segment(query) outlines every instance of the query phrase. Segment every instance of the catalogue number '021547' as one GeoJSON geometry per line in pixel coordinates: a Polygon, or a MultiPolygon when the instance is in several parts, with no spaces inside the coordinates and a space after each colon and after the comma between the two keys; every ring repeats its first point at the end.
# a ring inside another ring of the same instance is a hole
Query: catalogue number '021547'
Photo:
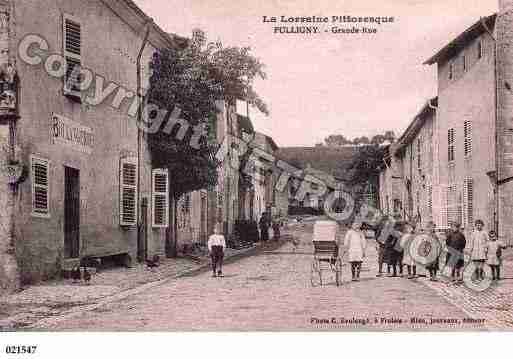
{"type": "Polygon", "coordinates": [[[38,346],[32,345],[33,346],[21,345],[13,345],[11,346],[6,346],[5,349],[5,353],[8,354],[35,354],[37,347],[38,346]]]}

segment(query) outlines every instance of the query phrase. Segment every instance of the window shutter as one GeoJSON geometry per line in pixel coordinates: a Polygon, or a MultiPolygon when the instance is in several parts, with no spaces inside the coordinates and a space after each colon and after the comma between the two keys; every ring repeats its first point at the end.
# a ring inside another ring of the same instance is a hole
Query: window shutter
{"type": "Polygon", "coordinates": [[[81,58],[82,51],[81,46],[82,42],[81,35],[81,24],[78,19],[68,14],[63,14],[63,53],[66,63],[66,74],[64,78],[64,91],[65,95],[69,95],[80,98],[80,80],[81,58]]]}
{"type": "Polygon", "coordinates": [[[471,121],[465,121],[464,124],[464,149],[465,157],[470,157],[472,154],[472,126],[471,121]]]}
{"type": "Polygon", "coordinates": [[[473,180],[472,178],[466,178],[464,181],[464,214],[466,225],[466,226],[471,227],[474,219],[473,216],[473,180]]]}
{"type": "Polygon", "coordinates": [[[454,129],[449,129],[448,132],[448,161],[450,162],[454,161],[454,129]]]}
{"type": "Polygon", "coordinates": [[[152,227],[168,227],[169,223],[169,217],[168,213],[169,209],[169,177],[167,169],[154,169],[152,172],[152,227]]]}
{"type": "Polygon", "coordinates": [[[49,161],[41,158],[31,157],[32,187],[32,215],[40,217],[50,217],[49,204],[49,161]]]}
{"type": "Polygon", "coordinates": [[[138,190],[137,167],[137,158],[125,158],[121,160],[120,167],[120,226],[135,226],[137,223],[137,198],[138,190]]]}

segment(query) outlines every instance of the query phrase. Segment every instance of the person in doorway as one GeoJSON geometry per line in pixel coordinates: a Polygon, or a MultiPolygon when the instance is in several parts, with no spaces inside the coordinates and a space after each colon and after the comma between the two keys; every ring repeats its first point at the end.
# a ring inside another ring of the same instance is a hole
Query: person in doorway
{"type": "Polygon", "coordinates": [[[451,269],[451,282],[457,282],[462,280],[462,275],[461,270],[464,265],[464,250],[466,246],[466,241],[465,237],[461,231],[460,232],[461,226],[459,223],[453,223],[451,226],[451,232],[448,236],[446,240],[446,246],[448,251],[446,259],[446,263],[451,269]]]}
{"type": "Polygon", "coordinates": [[[502,263],[502,251],[505,247],[504,243],[497,238],[495,231],[489,231],[489,241],[486,248],[486,263],[490,266],[492,274],[492,280],[496,281],[500,280],[500,267],[502,263]]]}
{"type": "Polygon", "coordinates": [[[489,241],[489,237],[487,232],[483,230],[484,224],[482,220],[479,219],[475,221],[475,227],[471,234],[471,245],[470,256],[473,263],[475,267],[475,272],[477,280],[484,280],[484,263],[486,260],[486,249],[489,241]]]}
{"type": "Polygon", "coordinates": [[[348,260],[351,265],[352,281],[359,281],[360,278],[361,266],[365,257],[366,243],[366,239],[361,229],[361,224],[357,222],[353,223],[351,228],[346,234],[344,240],[344,248],[345,246],[348,254],[348,260]]]}
{"type": "Polygon", "coordinates": [[[209,237],[207,244],[211,259],[212,263],[212,268],[213,272],[212,277],[223,277],[222,266],[223,265],[224,253],[226,247],[226,243],[224,235],[222,235],[220,229],[220,225],[217,225],[214,230],[214,234],[209,237]]]}

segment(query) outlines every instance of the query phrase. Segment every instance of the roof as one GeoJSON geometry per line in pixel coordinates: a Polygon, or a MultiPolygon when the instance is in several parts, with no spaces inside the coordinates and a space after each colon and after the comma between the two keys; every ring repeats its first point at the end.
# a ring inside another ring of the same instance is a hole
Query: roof
{"type": "Polygon", "coordinates": [[[314,168],[310,165],[309,165],[303,170],[303,174],[312,176],[319,180],[321,180],[326,186],[330,188],[335,189],[337,184],[337,181],[334,176],[328,173],[314,168]]]}
{"type": "Polygon", "coordinates": [[[417,114],[404,132],[400,137],[396,143],[396,145],[392,152],[394,154],[403,148],[413,140],[420,130],[428,118],[430,114],[434,114],[436,110],[432,107],[436,107],[438,104],[438,97],[428,100],[425,105],[421,108],[420,112],[417,114]]]}
{"type": "Polygon", "coordinates": [[[167,33],[155,23],[154,23],[152,18],[147,15],[140,7],[135,4],[133,0],[102,0],[102,2],[131,27],[135,33],[140,33],[142,37],[147,24],[150,24],[149,42],[156,48],[167,47],[173,47],[177,45],[177,42],[174,35],[172,36],[167,33]]]}
{"type": "Polygon", "coordinates": [[[494,14],[487,17],[481,19],[475,23],[470,27],[458,36],[433,56],[424,62],[423,64],[431,65],[442,62],[452,57],[459,52],[470,42],[487,31],[487,27],[492,32],[495,26],[496,14],[494,14]],[[486,27],[482,24],[484,23],[486,27]]]}
{"type": "Polygon", "coordinates": [[[268,143],[271,147],[273,151],[277,151],[279,148],[278,146],[273,139],[273,138],[267,135],[265,135],[266,137],[266,139],[268,143]]]}

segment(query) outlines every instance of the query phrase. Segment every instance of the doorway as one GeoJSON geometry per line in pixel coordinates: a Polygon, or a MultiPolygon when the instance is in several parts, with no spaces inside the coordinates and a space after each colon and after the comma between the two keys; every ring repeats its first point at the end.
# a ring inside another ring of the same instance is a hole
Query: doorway
{"type": "Polygon", "coordinates": [[[147,251],[148,221],[148,198],[144,196],[141,200],[141,205],[140,209],[141,213],[141,221],[139,230],[140,234],[138,238],[138,243],[137,247],[138,257],[139,262],[144,262],[147,258],[147,251]]]}
{"type": "Polygon", "coordinates": [[[80,170],[69,167],[65,167],[65,185],[64,208],[64,250],[65,258],[79,258],[80,254],[80,170]]]}

